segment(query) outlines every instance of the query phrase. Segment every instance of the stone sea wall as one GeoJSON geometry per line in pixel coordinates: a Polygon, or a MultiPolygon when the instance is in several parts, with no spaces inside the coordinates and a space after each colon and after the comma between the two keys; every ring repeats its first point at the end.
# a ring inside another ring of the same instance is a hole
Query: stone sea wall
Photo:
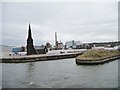
{"type": "Polygon", "coordinates": [[[68,53],[70,54],[66,54],[54,55],[33,55],[25,56],[11,57],[13,56],[9,57],[5,57],[0,59],[1,63],[22,63],[29,62],[42,61],[54,60],[61,59],[70,58],[74,58],[78,55],[83,54],[81,53],[68,53]]]}
{"type": "Polygon", "coordinates": [[[114,56],[98,59],[96,60],[89,60],[85,59],[87,60],[80,58],[76,58],[75,62],[76,62],[77,65],[92,65],[103,64],[107,62],[109,62],[115,60],[120,59],[120,56],[118,55],[114,56]]]}

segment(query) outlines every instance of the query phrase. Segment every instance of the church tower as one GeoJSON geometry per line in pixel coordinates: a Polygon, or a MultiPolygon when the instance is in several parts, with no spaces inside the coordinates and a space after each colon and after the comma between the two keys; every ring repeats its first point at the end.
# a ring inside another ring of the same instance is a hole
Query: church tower
{"type": "Polygon", "coordinates": [[[33,45],[33,41],[32,37],[30,23],[29,25],[28,33],[27,44],[27,55],[29,55],[36,54],[36,53],[35,49],[33,45]]]}

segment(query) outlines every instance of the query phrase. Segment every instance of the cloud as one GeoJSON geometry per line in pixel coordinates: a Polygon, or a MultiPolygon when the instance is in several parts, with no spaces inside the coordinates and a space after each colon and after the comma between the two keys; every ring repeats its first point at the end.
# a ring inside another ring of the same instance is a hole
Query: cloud
{"type": "Polygon", "coordinates": [[[68,2],[61,2],[57,3],[53,2],[41,2],[37,3],[33,2],[29,2],[15,3],[16,2],[11,3],[5,2],[7,3],[3,3],[3,44],[11,45],[26,45],[27,32],[28,28],[28,23],[30,22],[31,23],[32,33],[34,41],[34,44],[39,45],[44,44],[47,42],[54,44],[54,33],[57,32],[58,34],[58,40],[60,40],[64,42],[72,40],[78,40],[84,42],[104,41],[112,41],[117,40],[118,34],[118,21],[117,23],[118,17],[118,13],[117,2],[104,2],[106,3],[100,2],[77,2],[72,3],[68,2]],[[18,43],[16,44],[16,42],[20,42],[18,43]]]}

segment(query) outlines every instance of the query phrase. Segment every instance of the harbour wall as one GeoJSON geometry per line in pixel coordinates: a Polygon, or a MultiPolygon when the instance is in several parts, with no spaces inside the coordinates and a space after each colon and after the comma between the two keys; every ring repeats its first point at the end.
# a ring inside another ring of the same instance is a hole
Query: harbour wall
{"type": "Polygon", "coordinates": [[[115,60],[120,59],[120,56],[118,55],[116,56],[114,56],[103,58],[96,60],[84,60],[79,58],[79,60],[77,57],[75,61],[77,65],[93,65],[102,64],[115,60]]]}
{"type": "Polygon", "coordinates": [[[1,63],[22,63],[29,62],[42,61],[55,60],[60,59],[71,58],[75,58],[77,56],[83,54],[81,53],[69,53],[67,54],[52,55],[45,55],[47,54],[43,55],[30,55],[26,56],[12,57],[13,56],[9,57],[5,57],[0,59],[1,63]]]}

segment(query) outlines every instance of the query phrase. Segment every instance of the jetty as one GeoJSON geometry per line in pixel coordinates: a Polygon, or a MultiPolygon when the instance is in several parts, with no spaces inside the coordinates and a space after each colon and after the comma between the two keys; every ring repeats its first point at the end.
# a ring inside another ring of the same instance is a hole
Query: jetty
{"type": "Polygon", "coordinates": [[[77,52],[75,53],[69,53],[65,54],[67,53],[59,54],[52,55],[44,54],[32,55],[18,56],[12,56],[4,57],[0,59],[1,63],[22,63],[29,62],[42,61],[55,60],[60,59],[71,58],[75,58],[77,56],[82,54],[82,52],[77,52]]]}
{"type": "Polygon", "coordinates": [[[104,63],[119,59],[120,59],[120,52],[118,50],[114,51],[104,50],[88,50],[88,51],[81,55],[77,56],[75,61],[77,65],[91,65],[104,64],[104,63]]]}

